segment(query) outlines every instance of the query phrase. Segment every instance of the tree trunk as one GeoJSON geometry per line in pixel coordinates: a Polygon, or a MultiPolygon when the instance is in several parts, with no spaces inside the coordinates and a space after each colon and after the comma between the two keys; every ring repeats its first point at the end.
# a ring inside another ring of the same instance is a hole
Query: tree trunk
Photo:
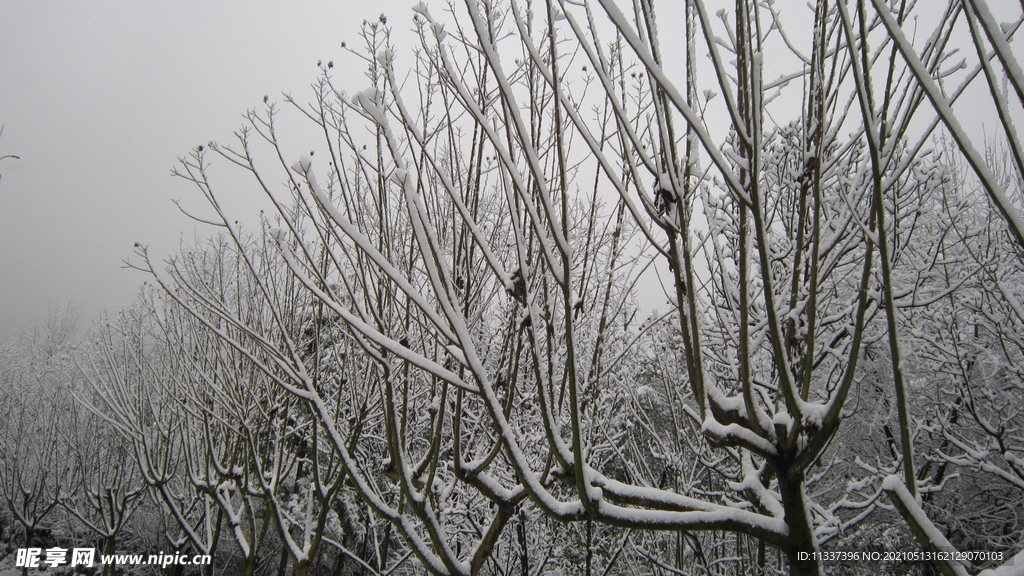
{"type": "Polygon", "coordinates": [[[281,558],[278,571],[278,576],[286,576],[286,572],[289,556],[287,547],[283,547],[281,554],[281,558]]]}
{"type": "MultiPolygon", "coordinates": [[[[164,571],[165,576],[181,576],[184,572],[184,568],[181,564],[174,563],[169,568],[165,568],[164,571]]],[[[188,545],[174,545],[169,553],[176,555],[176,556],[188,549],[188,545]]]]}
{"type": "MultiPolygon", "coordinates": [[[[27,549],[31,547],[32,543],[33,529],[25,525],[25,543],[24,547],[27,549]]],[[[28,576],[28,569],[27,565],[22,568],[22,576],[28,576]]]]}
{"type": "MultiPolygon", "coordinates": [[[[104,538],[103,554],[109,557],[114,554],[115,542],[115,537],[111,535],[104,538]]],[[[102,572],[102,576],[113,576],[115,572],[115,566],[112,564],[104,564],[102,572]]]]}
{"type": "Polygon", "coordinates": [[[779,490],[785,512],[785,520],[790,532],[789,540],[783,549],[789,563],[789,572],[791,576],[823,576],[823,572],[819,556],[817,555],[818,549],[811,521],[802,472],[795,479],[786,473],[786,468],[780,466],[778,477],[779,490]]]}
{"type": "Polygon", "coordinates": [[[528,546],[526,534],[526,517],[525,513],[521,508],[519,515],[519,520],[518,527],[521,550],[521,576],[529,576],[529,567],[528,546]]]}

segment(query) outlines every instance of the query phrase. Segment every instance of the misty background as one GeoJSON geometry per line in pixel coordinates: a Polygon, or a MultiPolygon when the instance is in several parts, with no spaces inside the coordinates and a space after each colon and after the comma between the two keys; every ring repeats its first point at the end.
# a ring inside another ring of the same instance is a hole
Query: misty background
{"type": "MultiPolygon", "coordinates": [[[[75,304],[86,318],[131,304],[145,274],[123,267],[137,241],[162,258],[175,252],[181,242],[213,233],[182,215],[171,200],[181,199],[184,206],[202,208],[202,200],[188,182],[169,176],[177,158],[209,140],[229,141],[247,109],[263,105],[263,95],[280,102],[285,91],[304,103],[311,99],[310,83],[318,76],[317,60],[334,60],[338,75],[350,68],[354,77],[341,83],[354,90],[365,88],[359,60],[339,46],[343,40],[358,49],[361,21],[387,13],[399,38],[412,26],[412,0],[396,0],[370,4],[305,0],[283,2],[271,0],[208,2],[196,0],[162,3],[103,0],[86,3],[45,0],[0,3],[0,153],[18,155],[0,161],[0,339],[45,318],[48,309],[75,304]]],[[[258,196],[239,189],[233,208],[241,219],[256,215],[258,196]]],[[[283,129],[304,124],[283,116],[283,129]]]]}

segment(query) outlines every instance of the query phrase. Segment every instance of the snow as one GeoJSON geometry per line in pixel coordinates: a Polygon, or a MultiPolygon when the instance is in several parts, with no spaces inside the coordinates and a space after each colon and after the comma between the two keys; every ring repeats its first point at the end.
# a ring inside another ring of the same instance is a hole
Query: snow
{"type": "Polygon", "coordinates": [[[815,430],[822,430],[826,416],[828,412],[828,405],[817,403],[809,403],[801,402],[800,409],[803,415],[803,425],[808,428],[815,430]]]}
{"type": "Polygon", "coordinates": [[[381,100],[381,93],[375,88],[371,87],[356,94],[354,98],[360,107],[369,114],[374,121],[384,127],[387,123],[383,111],[378,104],[381,100]]]}
{"type": "MultiPolygon", "coordinates": [[[[489,246],[489,241],[481,235],[481,230],[450,178],[443,170],[435,170],[434,175],[440,179],[445,191],[456,207],[463,222],[469,225],[469,229],[485,258],[488,265],[499,279],[507,290],[513,289],[512,283],[500,262],[489,246]]],[[[425,139],[416,126],[416,122],[410,114],[404,103],[400,92],[395,92],[394,97],[396,106],[406,128],[413,138],[421,147],[421,151],[430,164],[437,167],[437,163],[429,148],[425,146],[425,139]]],[[[396,83],[395,79],[391,76],[392,83],[396,83]]],[[[387,70],[390,78],[391,70],[387,70]]]]}
{"type": "MultiPolygon", "coordinates": [[[[945,551],[956,550],[937,527],[933,524],[919,504],[910,493],[899,475],[889,475],[882,481],[882,487],[899,506],[901,514],[915,527],[915,535],[920,539],[919,530],[927,541],[927,546],[921,542],[923,547],[945,551]]],[[[958,563],[950,562],[952,569],[959,575],[967,576],[966,568],[958,563]]]]}
{"type": "Polygon", "coordinates": [[[1007,222],[1018,241],[1024,242],[1024,223],[1013,204],[1007,197],[984,157],[975,147],[956,117],[941,90],[922,63],[912,44],[906,37],[883,0],[872,0],[877,12],[881,17],[895,44],[914,73],[915,77],[971,165],[977,174],[989,196],[1007,222]]]}
{"type": "Polygon", "coordinates": [[[1013,24],[1008,22],[1005,28],[998,25],[995,18],[986,2],[980,2],[972,0],[970,4],[988,33],[988,37],[996,51],[1002,55],[1001,62],[1004,66],[1007,74],[1018,89],[1024,85],[1024,71],[1015,57],[1014,59],[1012,50],[1008,44],[1005,35],[1013,24]],[[996,30],[1003,30],[1001,34],[996,30]]]}
{"type": "Polygon", "coordinates": [[[444,348],[459,362],[465,366],[469,366],[466,357],[461,348],[453,345],[448,345],[444,348]]]}
{"type": "Polygon", "coordinates": [[[672,182],[670,173],[665,172],[661,172],[658,177],[658,184],[659,189],[669,191],[673,190],[672,182]]]}
{"type": "MultiPolygon", "coordinates": [[[[539,186],[539,199],[545,218],[536,213],[532,202],[525,203],[533,223],[549,222],[546,232],[552,236],[560,252],[564,254],[571,254],[571,249],[567,240],[559,227],[553,224],[558,221],[542,163],[537,150],[531,146],[522,146],[522,152],[525,156],[530,172],[537,178],[533,185],[539,186]]],[[[481,42],[481,48],[504,97],[508,100],[507,110],[517,133],[521,135],[529,134],[530,130],[522,115],[520,106],[515,99],[515,92],[502,68],[495,46],[488,42],[481,42]]],[[[506,165],[515,165],[509,153],[498,146],[504,140],[499,137],[491,126],[491,122],[484,118],[474,109],[474,116],[481,119],[481,126],[487,132],[491,143],[501,155],[506,165]]],[[[486,38],[489,27],[475,5],[469,12],[476,30],[481,38],[486,38]]],[[[517,190],[526,197],[530,196],[529,188],[517,169],[509,172],[516,184],[517,190]]],[[[559,259],[555,258],[545,249],[544,254],[553,270],[560,270],[559,259]]],[[[442,57],[448,71],[454,77],[462,76],[456,71],[442,50],[442,57]]],[[[474,108],[473,99],[464,97],[464,101],[474,108]]],[[[563,280],[568,270],[558,273],[559,279],[563,280]]],[[[460,93],[465,89],[459,85],[460,93]]],[[[546,248],[546,243],[541,243],[542,247],[546,248]]]]}
{"type": "Polygon", "coordinates": [[[308,172],[311,166],[311,157],[308,155],[304,155],[297,161],[292,165],[292,169],[299,173],[304,174],[308,172]]]}
{"type": "Polygon", "coordinates": [[[772,419],[773,425],[781,426],[788,432],[793,428],[794,420],[788,411],[782,410],[776,412],[772,419]]]}
{"type": "Polygon", "coordinates": [[[443,41],[447,35],[447,33],[444,29],[444,24],[437,22],[431,22],[431,29],[435,36],[438,42],[443,41]]]}
{"type": "Polygon", "coordinates": [[[299,280],[305,285],[307,289],[334,311],[352,328],[372,341],[385,348],[390,352],[416,366],[445,380],[469,392],[475,393],[479,391],[475,386],[464,381],[455,374],[379,332],[376,328],[366,323],[339,304],[326,294],[308,277],[295,260],[294,256],[288,247],[281,245],[282,253],[288,266],[299,280]]]}
{"type": "Polygon", "coordinates": [[[404,169],[396,168],[392,173],[391,180],[395,183],[399,185],[404,185],[406,180],[409,175],[408,171],[404,169]]]}
{"type": "Polygon", "coordinates": [[[689,511],[683,512],[667,510],[649,510],[619,507],[603,500],[598,503],[598,511],[615,523],[619,522],[642,526],[649,529],[690,529],[695,530],[714,527],[719,528],[727,525],[742,526],[753,533],[760,534],[787,534],[788,530],[783,519],[761,515],[737,509],[724,509],[716,511],[689,511]]]}
{"type": "Polygon", "coordinates": [[[377,58],[378,62],[383,65],[386,66],[394,60],[394,52],[392,48],[388,48],[378,53],[377,58]]]}
{"type": "MultiPolygon", "coordinates": [[[[676,108],[686,119],[715,165],[728,183],[730,189],[745,200],[749,201],[743,191],[738,175],[732,171],[726,158],[705,128],[700,116],[686,104],[686,100],[657,63],[641,39],[632,28],[629,21],[618,6],[611,0],[600,0],[601,5],[650,73],[657,81],[676,108]]],[[[725,69],[714,41],[709,42],[711,54],[716,66],[720,71],[725,69]]],[[[721,87],[726,91],[725,96],[730,108],[736,110],[735,100],[732,96],[727,83],[721,87]]],[[[749,136],[742,132],[742,126],[736,125],[742,139],[749,140],[749,136]]],[[[708,23],[704,21],[704,30],[710,30],[708,23]]],[[[707,15],[700,9],[702,20],[707,15]]]]}
{"type": "Polygon", "coordinates": [[[738,424],[723,425],[710,415],[703,421],[702,430],[707,434],[725,443],[738,443],[766,455],[777,455],[776,447],[772,443],[750,430],[738,424]]]}
{"type": "MultiPolygon", "coordinates": [[[[615,165],[608,160],[602,147],[578,114],[578,107],[570,102],[565,91],[558,91],[563,108],[570,118],[604,172],[609,176],[608,181],[614,185],[619,195],[648,240],[654,245],[659,244],[652,234],[648,224],[630,194],[617,176],[615,165]]],[[[610,101],[617,116],[625,119],[625,113],[620,102],[614,96],[615,90],[611,88],[611,81],[603,71],[601,60],[587,42],[581,42],[581,46],[587,54],[603,84],[611,96],[610,101]]],[[[640,155],[645,166],[653,166],[655,162],[643,151],[641,140],[626,121],[622,127],[640,155]]],[[[526,46],[530,51],[531,57],[550,85],[552,81],[549,71],[543,64],[544,60],[537,52],[533,44],[528,42],[526,46]]],[[[469,109],[476,117],[484,122],[483,127],[492,139],[496,136],[490,128],[485,119],[472,101],[468,101],[469,109]]],[[[564,13],[575,34],[581,39],[585,36],[580,27],[570,13],[564,13]]],[[[457,78],[462,77],[451,64],[446,54],[442,51],[441,56],[447,70],[457,78]]],[[[529,38],[529,32],[520,18],[516,18],[517,25],[524,38],[529,38]]],[[[464,96],[467,90],[460,82],[455,85],[464,96]]],[[[514,172],[510,175],[515,179],[518,173],[514,172]]],[[[496,140],[495,144],[500,144],[501,140],[496,140]]],[[[513,3],[513,12],[517,8],[513,3]]],[[[546,245],[540,245],[546,249],[546,245]]]]}
{"type": "Polygon", "coordinates": [[[727,412],[735,412],[746,418],[747,416],[744,402],[742,397],[738,395],[732,396],[725,396],[716,384],[712,382],[706,385],[708,395],[713,402],[727,412]]]}
{"type": "MultiPolygon", "coordinates": [[[[316,201],[342,230],[385,274],[399,286],[402,290],[431,320],[439,331],[452,342],[456,341],[456,337],[449,327],[447,321],[441,319],[435,310],[405,276],[394,267],[386,257],[377,250],[373,243],[358,230],[331,201],[327,194],[320,186],[309,164],[305,164],[304,175],[316,201]]],[[[283,244],[283,238],[275,237],[283,250],[287,251],[288,247],[283,244]]],[[[317,290],[318,295],[327,298],[326,303],[331,299],[317,290]]],[[[337,306],[336,302],[331,306],[337,306]]],[[[304,274],[300,277],[305,278],[304,274]]]]}

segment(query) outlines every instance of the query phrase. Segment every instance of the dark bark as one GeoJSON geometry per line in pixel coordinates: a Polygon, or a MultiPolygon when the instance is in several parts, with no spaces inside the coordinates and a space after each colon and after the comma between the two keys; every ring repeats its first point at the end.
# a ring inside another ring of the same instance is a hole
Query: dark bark
{"type": "Polygon", "coordinates": [[[816,554],[818,550],[810,516],[809,503],[807,499],[803,472],[791,472],[783,466],[778,469],[778,486],[785,514],[785,520],[790,532],[789,538],[783,547],[783,552],[787,558],[789,566],[789,573],[793,576],[823,576],[823,570],[816,554]]]}
{"type": "MultiPolygon", "coordinates": [[[[107,556],[113,555],[115,550],[115,538],[111,535],[104,538],[103,554],[107,556]]],[[[113,576],[115,569],[114,564],[105,564],[102,571],[102,576],[113,576]]]]}

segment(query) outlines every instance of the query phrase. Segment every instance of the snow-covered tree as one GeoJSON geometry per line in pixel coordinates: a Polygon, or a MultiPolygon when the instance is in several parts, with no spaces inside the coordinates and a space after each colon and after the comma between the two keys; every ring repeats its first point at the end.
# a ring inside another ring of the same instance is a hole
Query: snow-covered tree
{"type": "Polygon", "coordinates": [[[193,439],[197,430],[187,421],[179,389],[181,375],[174,368],[189,359],[161,338],[161,327],[152,313],[152,290],[143,286],[142,301],[138,306],[121,311],[116,317],[102,322],[93,337],[89,354],[80,360],[81,370],[89,385],[80,400],[127,443],[129,452],[123,465],[134,466],[147,490],[149,499],[162,514],[162,532],[157,539],[162,547],[168,545],[172,551],[216,555],[223,523],[215,500],[210,494],[195,490],[183,465],[185,457],[182,438],[193,439]]]}
{"type": "MultiPolygon", "coordinates": [[[[304,403],[278,386],[277,376],[263,371],[275,358],[261,353],[245,354],[236,347],[240,341],[259,347],[259,339],[303,338],[301,357],[314,363],[319,345],[310,311],[295,303],[302,293],[287,289],[290,276],[279,260],[262,258],[256,245],[244,244],[248,254],[243,257],[231,241],[221,238],[185,251],[168,270],[172,299],[148,290],[143,304],[106,329],[87,374],[94,388],[93,410],[109,421],[134,446],[134,457],[153,493],[194,548],[213,555],[221,538],[232,538],[243,572],[251,574],[276,561],[267,550],[280,550],[281,567],[292,561],[298,574],[307,573],[319,547],[328,541],[347,553],[337,531],[329,530],[338,523],[339,498],[344,479],[330,445],[324,447],[317,422],[304,403]],[[206,323],[201,310],[228,313],[240,324],[206,323]],[[275,314],[289,317],[290,335],[267,330],[275,314]],[[272,312],[258,290],[269,285],[277,300],[272,312]]],[[[343,368],[318,374],[324,378],[341,378],[349,372],[343,368]]]]}
{"type": "MultiPolygon", "coordinates": [[[[954,66],[940,65],[948,53],[914,41],[905,15],[889,9],[884,2],[873,0],[876,11],[900,58],[906,63],[916,91],[925,94],[935,116],[930,125],[943,124],[990,203],[977,220],[957,230],[969,256],[967,267],[977,273],[976,283],[950,295],[951,307],[933,324],[931,357],[949,385],[940,392],[952,402],[928,420],[928,431],[942,439],[932,456],[937,462],[934,474],[945,474],[948,465],[957,465],[966,471],[991,473],[998,483],[1006,483],[1011,495],[1016,492],[1020,460],[1012,439],[1019,425],[1006,409],[1019,401],[1018,337],[1016,329],[1024,319],[1019,303],[1019,273],[1024,242],[1024,216],[1020,182],[1024,174],[1024,151],[1014,120],[1024,104],[1024,75],[1010,42],[1024,20],[1014,6],[1006,23],[1000,23],[994,10],[1009,8],[978,0],[949,2],[928,36],[954,47],[958,40],[971,49],[961,52],[954,66]],[[966,126],[986,104],[996,112],[996,154],[988,142],[980,146],[977,137],[966,126]],[[972,84],[980,84],[984,78],[984,88],[967,109],[955,103],[972,84]]],[[[925,514],[910,513],[914,508],[895,488],[889,492],[925,548],[935,527],[925,514]]],[[[994,548],[1021,548],[1019,526],[1012,520],[1003,524],[1002,540],[988,541],[994,548]]],[[[1001,507],[1015,508],[1014,496],[999,495],[994,506],[982,506],[981,516],[1000,524],[1001,507]]],[[[957,565],[943,569],[947,574],[963,569],[957,565]]],[[[970,179],[957,173],[961,184],[970,185],[970,179]]],[[[1006,563],[1006,570],[1013,566],[1016,559],[1006,563]]]]}
{"type": "MultiPolygon", "coordinates": [[[[277,131],[278,104],[250,112],[236,142],[196,147],[176,171],[207,199],[213,216],[194,216],[223,230],[226,246],[213,261],[189,251],[163,267],[139,255],[195,340],[172,352],[188,380],[167,389],[185,400],[162,400],[186,422],[202,422],[206,446],[182,444],[191,477],[228,518],[261,497],[297,570],[305,570],[321,538],[354,560],[386,571],[412,554],[433,574],[477,574],[515,557],[527,571],[547,564],[551,552],[530,544],[529,527],[577,524],[586,567],[609,570],[622,554],[662,568],[728,573],[781,568],[767,560],[771,548],[792,574],[821,574],[819,546],[868,519],[888,489],[919,535],[919,473],[915,453],[912,342],[933,342],[912,331],[909,311],[958,283],[938,276],[945,243],[937,241],[934,212],[951,201],[941,162],[923,150],[937,124],[915,122],[929,99],[970,161],[971,154],[943,108],[962,91],[946,96],[935,83],[947,75],[950,33],[963,16],[977,39],[983,28],[1010,77],[1017,72],[1002,44],[1013,29],[992,24],[978,2],[951,2],[937,29],[914,47],[900,34],[900,24],[923,14],[921,5],[816,1],[807,10],[739,0],[716,13],[703,1],[686,2],[672,15],[639,0],[628,17],[614,1],[525,3],[467,0],[442,21],[421,2],[413,18],[420,45],[404,73],[385,17],[364,24],[368,88],[348,94],[325,64],[308,106],[286,97],[325,137],[313,152],[296,159],[277,131]],[[221,203],[210,178],[211,158],[228,161],[250,174],[272,207],[260,239],[249,238],[221,203]],[[843,453],[842,430],[868,385],[891,407],[886,444],[870,462],[843,453]],[[354,493],[384,526],[372,554],[354,553],[327,526],[347,522],[333,507],[354,493]],[[644,320],[654,306],[637,298],[659,277],[671,311],[644,320]],[[707,551],[758,561],[707,562],[707,551]],[[285,265],[273,266],[269,243],[275,244],[285,265]]],[[[1015,239],[1015,206],[971,160],[1015,239]]],[[[129,435],[146,439],[141,413],[117,421],[129,435]]],[[[922,536],[925,549],[947,545],[922,536]]],[[[239,527],[239,545],[253,536],[239,527]]]]}
{"type": "Polygon", "coordinates": [[[48,545],[52,543],[52,528],[56,524],[61,502],[71,483],[70,451],[66,436],[68,420],[76,406],[72,395],[78,375],[72,356],[77,345],[78,313],[71,306],[51,311],[43,323],[19,333],[0,349],[0,493],[3,523],[8,526],[7,543],[10,548],[48,545]]]}

